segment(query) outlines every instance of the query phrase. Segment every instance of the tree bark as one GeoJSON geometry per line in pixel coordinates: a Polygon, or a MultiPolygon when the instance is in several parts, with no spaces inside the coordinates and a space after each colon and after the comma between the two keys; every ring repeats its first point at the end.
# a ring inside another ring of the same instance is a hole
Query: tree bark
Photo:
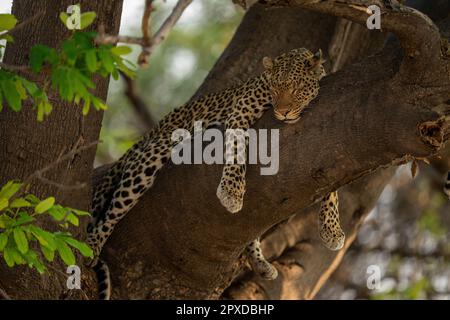
{"type": "MultiPolygon", "coordinates": [[[[101,126],[102,112],[91,111],[88,117],[83,117],[80,108],[60,101],[54,96],[49,96],[55,108],[49,117],[42,124],[36,121],[36,113],[29,102],[21,112],[15,113],[5,108],[0,115],[0,185],[11,179],[22,180],[37,170],[53,162],[60,156],[76,146],[81,146],[97,140],[101,126]]],[[[38,19],[13,34],[16,42],[8,44],[4,62],[14,65],[28,65],[28,53],[34,44],[43,44],[57,48],[61,42],[71,34],[59,19],[59,13],[66,10],[74,1],[52,1],[14,0],[12,12],[21,21],[25,21],[40,12],[44,12],[38,19]]],[[[96,147],[75,155],[70,161],[63,162],[48,173],[47,178],[64,185],[73,185],[77,183],[86,183],[86,188],[70,190],[61,190],[37,180],[32,180],[31,191],[41,197],[56,196],[57,201],[66,205],[85,210],[90,208],[92,170],[96,147]]],[[[66,285],[65,267],[61,264],[54,266],[59,272],[49,269],[49,274],[42,276],[26,267],[8,268],[4,263],[0,263],[0,286],[11,298],[32,299],[55,299],[68,296],[66,285]]],[[[82,11],[95,11],[98,15],[96,22],[92,27],[94,31],[100,23],[104,24],[107,31],[111,33],[118,33],[123,0],[100,0],[96,1],[80,0],[82,11]]],[[[109,79],[95,79],[96,88],[94,93],[106,101],[109,79]]],[[[71,230],[76,237],[85,237],[85,220],[80,227],[71,230]]],[[[77,298],[85,298],[81,292],[72,291],[69,296],[77,298]]],[[[90,272],[84,274],[95,289],[95,283],[90,272]]],[[[52,225],[47,223],[47,227],[52,225]]]]}
{"type": "MultiPolygon", "coordinates": [[[[246,244],[278,223],[299,212],[305,222],[303,230],[313,230],[317,228],[313,218],[307,219],[308,208],[328,192],[352,183],[383,168],[388,168],[436,153],[448,136],[447,124],[443,115],[449,111],[449,64],[445,57],[440,56],[439,35],[429,21],[413,14],[401,15],[383,6],[391,20],[386,29],[398,32],[406,54],[404,58],[399,44],[391,44],[384,50],[325,78],[322,82],[319,96],[298,124],[287,126],[276,122],[269,110],[257,124],[255,128],[280,128],[280,172],[274,176],[260,176],[256,166],[250,166],[247,175],[247,190],[242,211],[233,216],[222,208],[215,194],[222,166],[168,166],[163,169],[156,182],[118,227],[103,251],[112,271],[115,298],[209,298],[218,298],[241,269],[239,257],[246,244]],[[412,51],[417,38],[424,37],[423,32],[410,35],[406,32],[409,22],[430,31],[426,40],[427,46],[418,46],[419,56],[412,51]],[[423,69],[425,60],[431,62],[427,69],[423,69]]],[[[264,55],[274,55],[296,47],[307,47],[313,50],[328,47],[336,19],[318,15],[293,8],[266,8],[256,4],[246,15],[233,40],[207,78],[197,95],[222,89],[236,82],[254,75],[262,69],[258,63],[264,55]]],[[[338,260],[337,256],[328,255],[319,269],[315,263],[324,257],[324,250],[316,250],[308,271],[309,283],[302,276],[303,293],[295,297],[311,298],[338,260]]],[[[378,172],[384,179],[365,180],[374,184],[361,208],[344,205],[344,226],[351,241],[358,224],[351,217],[364,215],[375,200],[392,171],[378,172]]],[[[307,8],[347,18],[361,24],[364,17],[344,5],[333,9],[331,0],[307,8]]],[[[317,237],[309,239],[318,248],[317,237]]],[[[302,7],[301,1],[289,3],[302,7]]],[[[287,5],[280,1],[277,5],[287,5]]]]}

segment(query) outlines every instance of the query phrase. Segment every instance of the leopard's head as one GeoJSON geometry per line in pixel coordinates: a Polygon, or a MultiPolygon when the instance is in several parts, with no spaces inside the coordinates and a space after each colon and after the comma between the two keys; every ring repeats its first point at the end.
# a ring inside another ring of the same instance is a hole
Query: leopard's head
{"type": "Polygon", "coordinates": [[[304,48],[294,49],[273,59],[266,57],[262,60],[265,69],[264,76],[267,81],[271,93],[275,116],[277,119],[287,123],[294,123],[300,119],[301,111],[317,96],[319,88],[319,80],[326,75],[323,65],[322,51],[320,50],[314,54],[310,51],[304,48]]]}

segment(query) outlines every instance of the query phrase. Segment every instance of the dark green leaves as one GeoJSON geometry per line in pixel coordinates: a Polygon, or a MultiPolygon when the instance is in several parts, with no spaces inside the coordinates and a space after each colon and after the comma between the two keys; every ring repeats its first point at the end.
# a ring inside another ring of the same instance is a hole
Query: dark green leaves
{"type": "Polygon", "coordinates": [[[57,63],[58,61],[58,55],[55,49],[49,47],[44,45],[39,44],[32,47],[30,54],[30,66],[32,70],[36,73],[40,72],[42,68],[44,63],[47,62],[51,64],[57,63]]]}

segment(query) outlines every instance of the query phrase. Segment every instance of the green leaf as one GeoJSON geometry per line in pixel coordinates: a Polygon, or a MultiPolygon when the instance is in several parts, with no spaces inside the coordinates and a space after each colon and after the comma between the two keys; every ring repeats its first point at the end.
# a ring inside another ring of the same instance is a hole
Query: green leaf
{"type": "Polygon", "coordinates": [[[99,99],[95,97],[92,97],[92,102],[95,108],[95,109],[100,110],[105,110],[107,109],[107,105],[104,103],[99,99]]]}
{"type": "Polygon", "coordinates": [[[74,265],[76,261],[75,257],[71,249],[70,248],[64,241],[60,240],[57,239],[56,246],[57,244],[57,250],[59,254],[59,255],[66,265],[74,265]]]}
{"type": "Polygon", "coordinates": [[[22,101],[20,93],[17,90],[16,85],[14,81],[10,79],[8,79],[0,82],[2,89],[5,94],[5,98],[8,104],[13,111],[20,111],[22,107],[22,101]]]}
{"type": "Polygon", "coordinates": [[[8,267],[12,267],[16,264],[15,263],[13,256],[13,249],[11,247],[7,247],[4,249],[3,256],[5,261],[8,266],[8,267]]]}
{"type": "Polygon", "coordinates": [[[38,93],[40,91],[37,85],[34,83],[23,78],[20,78],[21,81],[23,85],[28,92],[32,97],[35,97],[38,93]]]}
{"type": "Polygon", "coordinates": [[[132,52],[132,48],[131,48],[128,46],[118,46],[111,48],[111,50],[112,53],[120,56],[121,55],[126,55],[132,52]]]}
{"type": "Polygon", "coordinates": [[[8,181],[0,190],[0,198],[4,198],[8,199],[12,197],[22,186],[22,183],[20,183],[12,181],[8,181]]]}
{"type": "Polygon", "coordinates": [[[28,254],[22,255],[30,267],[35,267],[38,271],[41,274],[45,272],[45,267],[37,255],[33,250],[29,250],[28,254]]]}
{"type": "Polygon", "coordinates": [[[75,248],[78,249],[83,256],[93,258],[93,252],[91,248],[86,244],[79,241],[73,238],[69,237],[64,237],[63,240],[70,245],[75,248]]]}
{"type": "Polygon", "coordinates": [[[89,212],[85,211],[72,208],[68,207],[68,209],[75,213],[76,215],[81,216],[90,216],[91,214],[89,212]]]}
{"type": "Polygon", "coordinates": [[[34,221],[36,220],[27,213],[23,211],[21,212],[19,212],[19,217],[11,226],[11,227],[15,227],[20,226],[34,221]]]}
{"type": "Polygon", "coordinates": [[[16,243],[17,247],[20,252],[24,254],[28,251],[29,247],[28,245],[28,241],[26,237],[25,233],[22,228],[18,227],[17,227],[13,229],[13,233],[14,239],[16,243]]]}
{"type": "Polygon", "coordinates": [[[84,98],[84,102],[83,106],[82,113],[85,117],[89,112],[90,108],[90,98],[89,96],[84,98]]]}
{"type": "Polygon", "coordinates": [[[43,246],[41,244],[41,250],[45,258],[50,262],[54,261],[55,251],[48,248],[49,247],[43,246]]]}
{"type": "Polygon", "coordinates": [[[25,196],[25,199],[31,203],[33,205],[37,205],[41,200],[39,198],[32,194],[29,194],[25,196]]]}
{"type": "Polygon", "coordinates": [[[70,214],[67,214],[66,219],[68,222],[75,226],[79,226],[79,220],[77,216],[72,213],[68,213],[70,214]]]}
{"type": "Polygon", "coordinates": [[[67,19],[69,18],[68,14],[65,12],[61,12],[59,16],[60,20],[62,21],[65,26],[66,26],[67,19]]]}
{"type": "Polygon", "coordinates": [[[15,82],[15,85],[18,93],[19,93],[21,99],[23,100],[27,98],[27,93],[19,77],[15,82]]]}
{"type": "Polygon", "coordinates": [[[103,48],[99,50],[99,57],[105,70],[109,73],[111,73],[114,69],[114,61],[108,49],[104,48],[103,48]]]}
{"type": "Polygon", "coordinates": [[[64,208],[60,205],[55,205],[47,211],[56,221],[62,221],[66,215],[68,211],[68,210],[64,208]]]}
{"type": "Polygon", "coordinates": [[[1,250],[2,252],[5,247],[8,241],[8,236],[5,232],[1,232],[3,233],[0,233],[0,252],[1,250]]]}
{"type": "Polygon", "coordinates": [[[5,214],[1,214],[0,217],[0,228],[6,228],[13,224],[15,220],[14,220],[7,215],[5,214]]]}
{"type": "Polygon", "coordinates": [[[44,111],[45,115],[49,115],[51,112],[53,108],[53,107],[51,103],[47,101],[45,101],[44,104],[44,111]]]}
{"type": "Polygon", "coordinates": [[[25,261],[19,251],[14,248],[11,248],[11,255],[15,263],[19,265],[24,264],[25,264],[25,261]]]}
{"type": "Polygon", "coordinates": [[[52,49],[44,45],[39,44],[34,46],[33,46],[30,52],[30,61],[29,61],[31,69],[36,73],[40,72],[45,61],[54,59],[54,55],[57,54],[53,52],[52,49]]]}
{"type": "Polygon", "coordinates": [[[17,24],[17,20],[15,16],[11,14],[0,14],[0,31],[10,30],[11,29],[17,24]]]}
{"type": "Polygon", "coordinates": [[[2,210],[7,207],[8,207],[9,203],[8,199],[4,198],[0,198],[0,210],[2,210]]]}
{"type": "Polygon", "coordinates": [[[81,14],[80,28],[83,29],[87,28],[88,26],[92,24],[96,17],[96,13],[92,11],[88,11],[90,12],[85,12],[81,14]]]}
{"type": "MultiPolygon", "coordinates": [[[[11,208],[15,208],[28,207],[32,206],[32,204],[23,198],[16,198],[18,199],[14,199],[10,205],[11,208]]],[[[1,203],[1,199],[0,201],[1,203]]]]}
{"type": "Polygon", "coordinates": [[[37,205],[36,204],[35,211],[36,213],[41,214],[47,211],[51,208],[52,208],[55,202],[55,198],[53,197],[48,197],[48,198],[42,201],[37,205]]]}
{"type": "Polygon", "coordinates": [[[93,49],[86,52],[85,59],[86,65],[89,71],[93,73],[97,70],[97,57],[96,50],[93,49]]]}
{"type": "Polygon", "coordinates": [[[51,250],[56,250],[56,246],[55,237],[52,233],[45,231],[38,227],[32,225],[29,229],[30,231],[33,235],[39,242],[42,246],[46,247],[51,250]]]}
{"type": "Polygon", "coordinates": [[[6,40],[8,42],[14,42],[14,40],[12,36],[8,34],[4,34],[6,35],[0,35],[0,40],[6,40]]]}
{"type": "Polygon", "coordinates": [[[37,107],[37,118],[38,122],[42,122],[44,117],[44,103],[42,102],[40,102],[37,107]]]}

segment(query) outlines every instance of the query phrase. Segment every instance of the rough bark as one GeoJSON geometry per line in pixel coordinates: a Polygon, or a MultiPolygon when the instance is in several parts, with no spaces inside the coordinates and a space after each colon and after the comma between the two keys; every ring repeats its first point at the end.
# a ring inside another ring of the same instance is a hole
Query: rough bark
{"type": "MultiPolygon", "coordinates": [[[[92,112],[86,117],[82,116],[80,108],[62,102],[54,96],[50,97],[55,107],[49,118],[42,123],[36,121],[36,112],[28,103],[19,114],[5,109],[0,115],[0,185],[11,179],[22,180],[35,171],[53,162],[61,155],[69,151],[76,145],[80,146],[98,140],[103,112],[92,112]]],[[[14,65],[28,65],[28,52],[32,46],[39,43],[56,47],[70,34],[59,20],[59,14],[74,2],[69,0],[53,1],[14,0],[12,11],[21,22],[40,12],[44,12],[38,19],[14,33],[16,41],[8,45],[4,62],[14,65]]],[[[77,183],[86,183],[86,188],[71,190],[62,190],[36,180],[32,181],[31,191],[42,197],[54,195],[60,203],[85,210],[89,208],[91,194],[90,189],[93,164],[95,153],[95,147],[73,157],[70,161],[65,161],[53,169],[46,177],[61,184],[70,185],[77,183]]],[[[41,276],[36,272],[24,267],[7,268],[4,263],[0,263],[0,286],[11,298],[32,299],[48,298],[55,299],[67,296],[65,269],[62,264],[54,267],[62,272],[50,270],[48,275],[41,276]]],[[[96,28],[99,22],[105,25],[107,32],[118,33],[123,0],[102,0],[96,1],[80,0],[82,11],[94,10],[98,13],[97,23],[91,27],[96,28]]],[[[106,100],[109,79],[95,79],[96,86],[95,95],[106,100]]],[[[79,228],[72,230],[76,237],[84,237],[84,225],[79,228]]],[[[81,298],[85,297],[79,292],[70,292],[74,297],[81,298]]]]}
{"type": "MultiPolygon", "coordinates": [[[[396,44],[390,45],[381,53],[367,58],[326,78],[322,82],[320,94],[301,121],[289,127],[275,121],[269,111],[257,124],[256,128],[280,128],[280,172],[275,176],[260,176],[257,166],[250,166],[247,176],[247,190],[243,211],[233,216],[220,206],[215,194],[221,171],[221,166],[167,166],[160,174],[155,184],[117,228],[107,245],[104,254],[111,267],[115,289],[113,298],[218,298],[240,269],[239,256],[245,244],[278,223],[299,212],[307,217],[307,208],[323,195],[378,170],[432,155],[440,148],[447,135],[447,125],[442,115],[449,111],[449,61],[440,56],[439,35],[433,25],[415,13],[400,14],[380,4],[390,18],[385,30],[398,33],[406,56],[402,58],[402,49],[396,44]],[[408,23],[430,31],[411,33],[408,23]],[[419,37],[427,45],[417,42],[419,37]]],[[[238,80],[243,80],[261,70],[258,63],[264,55],[275,55],[291,48],[304,46],[314,49],[327,47],[330,39],[316,37],[302,38],[302,33],[331,28],[328,36],[333,34],[334,21],[324,16],[321,24],[315,21],[314,28],[308,28],[312,14],[299,11],[293,8],[266,10],[260,6],[254,6],[249,11],[231,43],[206,80],[198,94],[219,90],[238,80]]],[[[358,23],[366,22],[360,12],[344,5],[333,6],[334,1],[323,1],[317,4],[312,1],[290,1],[289,4],[301,6],[305,3],[308,8],[351,19],[358,23]]],[[[315,279],[305,285],[303,297],[313,297],[325,269],[330,270],[330,264],[337,259],[326,260],[330,263],[308,273],[315,279]]],[[[360,215],[366,211],[349,207],[344,210],[344,221],[351,221],[351,215],[360,215]]],[[[381,190],[378,184],[369,198],[381,190]]],[[[320,259],[322,253],[318,250],[314,259],[320,259]]],[[[311,220],[304,228],[313,228],[311,220]]],[[[309,268],[317,266],[312,261],[309,268]]],[[[278,5],[287,5],[279,0],[278,5]]]]}

